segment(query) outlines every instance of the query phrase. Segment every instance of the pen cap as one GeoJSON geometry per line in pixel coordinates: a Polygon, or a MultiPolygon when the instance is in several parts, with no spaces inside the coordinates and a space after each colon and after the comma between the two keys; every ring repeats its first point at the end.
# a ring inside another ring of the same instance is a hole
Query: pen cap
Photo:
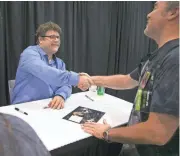
{"type": "Polygon", "coordinates": [[[15,110],[19,111],[19,109],[15,107],[15,110]]]}

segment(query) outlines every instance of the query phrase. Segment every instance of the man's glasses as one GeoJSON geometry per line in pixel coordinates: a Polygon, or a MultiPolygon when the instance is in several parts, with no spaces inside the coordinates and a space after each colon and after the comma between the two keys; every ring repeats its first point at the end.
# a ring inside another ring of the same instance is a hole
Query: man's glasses
{"type": "Polygon", "coordinates": [[[60,37],[61,36],[52,35],[48,35],[50,36],[40,36],[43,37],[47,37],[51,39],[52,40],[58,39],[59,41],[60,37]]]}

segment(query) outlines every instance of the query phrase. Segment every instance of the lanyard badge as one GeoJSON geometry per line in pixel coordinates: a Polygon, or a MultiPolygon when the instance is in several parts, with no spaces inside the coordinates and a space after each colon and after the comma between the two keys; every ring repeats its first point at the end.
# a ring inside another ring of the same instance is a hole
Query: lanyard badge
{"type": "Polygon", "coordinates": [[[146,89],[145,88],[151,76],[151,72],[147,71],[146,71],[143,76],[140,83],[139,88],[136,95],[135,102],[135,109],[136,111],[140,111],[142,106],[144,109],[147,105],[148,107],[149,95],[149,91],[146,89]]]}
{"type": "Polygon", "coordinates": [[[148,71],[146,72],[144,73],[146,74],[144,74],[140,83],[140,88],[144,89],[151,75],[152,74],[148,71]]]}

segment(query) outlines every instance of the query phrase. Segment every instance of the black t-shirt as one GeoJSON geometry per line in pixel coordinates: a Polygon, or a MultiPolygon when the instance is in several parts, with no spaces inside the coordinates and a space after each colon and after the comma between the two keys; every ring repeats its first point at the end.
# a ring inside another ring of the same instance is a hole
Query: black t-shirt
{"type": "MultiPolygon", "coordinates": [[[[167,54],[163,60],[164,60],[160,68],[157,69],[156,74],[157,76],[155,80],[154,81],[153,92],[151,104],[150,112],[165,113],[170,114],[175,116],[179,116],[179,47],[177,47],[167,54]]],[[[137,81],[139,81],[139,77],[140,75],[138,71],[138,68],[135,69],[135,70],[130,73],[131,78],[137,81]]],[[[168,48],[168,45],[174,41],[175,40],[168,42],[162,47],[158,50],[158,53],[162,53],[165,48],[168,48]]]]}
{"type": "MultiPolygon", "coordinates": [[[[170,51],[163,59],[161,65],[156,71],[156,76],[154,80],[153,87],[152,97],[150,105],[149,112],[153,112],[162,113],[173,115],[177,117],[179,117],[179,46],[170,51]]],[[[138,152],[139,152],[141,156],[145,156],[143,155],[146,154],[146,156],[156,156],[156,155],[160,156],[164,156],[157,151],[160,149],[162,154],[164,150],[162,146],[148,145],[138,145],[138,152]]],[[[177,40],[173,40],[168,42],[163,46],[157,50],[157,54],[153,59],[152,61],[156,58],[161,56],[162,53],[171,46],[176,42],[177,44],[177,40]]],[[[131,78],[135,80],[139,81],[140,74],[138,68],[135,69],[135,70],[130,73],[131,78]]],[[[177,137],[178,129],[176,133],[174,136],[168,143],[170,145],[171,141],[175,141],[178,143],[177,137]]],[[[130,119],[130,120],[137,117],[135,117],[132,112],[130,119]]],[[[177,147],[178,150],[178,145],[172,145],[177,147]]],[[[166,154],[169,156],[168,153],[166,154]]]]}
{"type": "MultiPolygon", "coordinates": [[[[179,56],[178,48],[175,48],[172,53],[169,55],[167,57],[161,68],[157,71],[158,76],[159,75],[157,79],[155,79],[153,90],[152,100],[151,103],[151,107],[150,112],[165,113],[170,114],[175,116],[179,116],[179,56]]],[[[132,78],[137,81],[138,81],[139,77],[138,68],[135,69],[135,70],[130,73],[131,78],[132,78]]]]}

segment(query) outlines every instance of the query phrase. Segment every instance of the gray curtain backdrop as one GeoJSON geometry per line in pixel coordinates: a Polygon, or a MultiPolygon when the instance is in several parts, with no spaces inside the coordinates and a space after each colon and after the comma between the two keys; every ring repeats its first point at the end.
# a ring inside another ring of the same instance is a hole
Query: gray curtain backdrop
{"type": "MultiPolygon", "coordinates": [[[[98,75],[127,74],[136,68],[141,58],[148,53],[153,51],[156,47],[155,43],[144,35],[144,30],[146,26],[147,14],[153,9],[153,2],[144,1],[138,2],[124,2],[107,2],[62,2],[47,1],[45,2],[22,2],[1,2],[0,3],[0,72],[0,106],[7,105],[9,104],[8,80],[15,79],[15,76],[20,54],[27,46],[35,44],[35,32],[39,24],[44,23],[48,21],[52,21],[58,24],[62,29],[62,33],[61,38],[62,42],[57,56],[63,59],[66,64],[68,70],[72,70],[78,72],[86,72],[92,75],[98,75]]],[[[126,100],[132,102],[134,98],[136,89],[123,91],[115,91],[110,89],[106,89],[106,92],[126,100]]],[[[73,93],[81,91],[78,89],[73,89],[73,93]]]]}

